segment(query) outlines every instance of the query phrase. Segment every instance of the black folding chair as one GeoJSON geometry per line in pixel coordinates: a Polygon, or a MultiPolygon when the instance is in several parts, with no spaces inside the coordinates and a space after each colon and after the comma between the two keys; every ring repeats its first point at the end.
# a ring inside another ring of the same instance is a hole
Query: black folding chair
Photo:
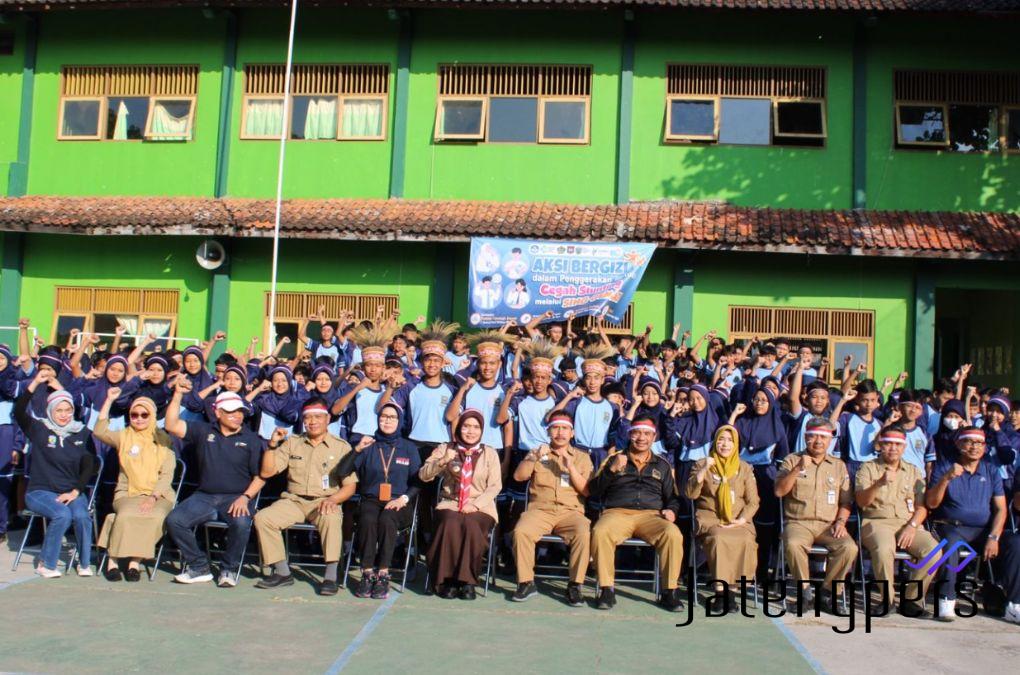
{"type": "MultiPolygon", "coordinates": [[[[789,576],[786,563],[785,541],[784,539],[785,527],[784,500],[780,498],[778,517],[780,526],[779,531],[779,561],[777,567],[777,575],[781,575],[784,601],[789,596],[789,576]]],[[[827,558],[829,554],[829,549],[824,546],[814,545],[808,549],[809,558],[812,556],[821,556],[823,559],[823,569],[827,562],[827,558]]],[[[848,606],[847,588],[848,584],[843,584],[842,605],[844,609],[848,606]]]]}
{"type": "MultiPolygon", "coordinates": [[[[653,567],[651,571],[645,569],[635,568],[626,569],[616,568],[617,575],[622,573],[631,577],[628,581],[636,585],[651,585],[655,596],[659,595],[661,586],[660,571],[660,557],[658,551],[655,547],[641,539],[634,537],[625,540],[617,545],[617,550],[622,547],[630,547],[640,549],[651,549],[653,553],[653,567]]],[[[593,531],[599,515],[605,509],[601,503],[595,507],[596,518],[592,522],[593,531]]]]}
{"type": "MultiPolygon", "coordinates": [[[[402,570],[399,591],[404,592],[406,584],[409,579],[409,573],[412,569],[412,560],[415,567],[418,561],[417,559],[416,538],[418,522],[418,495],[414,500],[403,508],[412,508],[412,521],[407,527],[398,530],[398,537],[404,537],[406,541],[406,551],[404,564],[402,570]]],[[[352,533],[352,546],[346,561],[342,586],[346,587],[354,553],[354,549],[357,541],[358,524],[356,520],[352,533]]]]}
{"type": "MultiPolygon", "coordinates": [[[[47,526],[47,518],[29,509],[25,508],[20,515],[29,519],[20,545],[12,566],[11,570],[15,572],[25,551],[35,556],[41,553],[42,546],[28,548],[26,545],[36,520],[41,520],[44,534],[47,526]]],[[[88,493],[87,506],[92,522],[94,543],[98,531],[95,508],[95,501],[103,470],[104,462],[102,456],[96,455],[97,465],[97,471],[86,487],[88,493]]],[[[64,571],[69,572],[78,557],[80,542],[75,541],[74,545],[70,547],[70,555],[64,571]]],[[[29,474],[27,470],[24,477],[28,480],[29,474]]]]}

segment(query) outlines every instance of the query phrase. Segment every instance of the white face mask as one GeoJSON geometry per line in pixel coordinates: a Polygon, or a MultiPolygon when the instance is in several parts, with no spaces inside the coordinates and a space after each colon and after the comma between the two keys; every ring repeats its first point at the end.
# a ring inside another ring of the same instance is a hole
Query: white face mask
{"type": "Polygon", "coordinates": [[[951,430],[957,430],[961,424],[961,420],[956,417],[951,418],[946,418],[944,421],[945,426],[951,430]]]}

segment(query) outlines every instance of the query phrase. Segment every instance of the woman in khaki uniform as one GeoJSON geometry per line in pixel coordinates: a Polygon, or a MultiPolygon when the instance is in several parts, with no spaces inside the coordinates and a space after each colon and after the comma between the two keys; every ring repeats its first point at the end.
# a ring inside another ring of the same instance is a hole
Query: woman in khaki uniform
{"type": "Polygon", "coordinates": [[[707,458],[695,462],[685,489],[686,497],[695,500],[697,530],[695,534],[706,553],[712,577],[730,585],[730,610],[736,612],[737,606],[732,588],[741,577],[753,580],[757,563],[757,547],[755,530],[752,520],[759,507],[759,497],[752,467],[739,459],[739,434],[733,426],[723,425],[715,433],[711,450],[707,458]]]}
{"type": "Polygon", "coordinates": [[[176,463],[169,436],[156,426],[156,404],[145,396],[132,401],[129,410],[127,428],[118,431],[110,430],[109,413],[112,404],[121,394],[120,388],[109,389],[94,430],[94,437],[116,449],[120,470],[113,500],[113,511],[104,521],[96,546],[107,549],[108,559],[104,576],[111,581],[119,581],[122,577],[129,581],[138,581],[141,575],[139,568],[140,561],[154,558],[156,545],[163,533],[164,521],[173,507],[174,496],[172,481],[176,463]],[[128,567],[122,574],[119,565],[123,559],[128,559],[128,567]]]}

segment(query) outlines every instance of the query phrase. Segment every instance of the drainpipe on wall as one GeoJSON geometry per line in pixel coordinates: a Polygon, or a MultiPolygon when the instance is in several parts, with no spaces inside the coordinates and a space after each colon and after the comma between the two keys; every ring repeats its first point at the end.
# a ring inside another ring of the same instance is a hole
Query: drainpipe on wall
{"type": "Polygon", "coordinates": [[[852,55],[853,67],[853,85],[852,89],[853,105],[853,144],[852,163],[853,167],[852,184],[854,209],[865,209],[867,205],[866,190],[867,134],[867,51],[866,30],[877,21],[873,16],[855,24],[852,55]]]}
{"type": "Polygon", "coordinates": [[[408,110],[409,84],[409,74],[413,34],[412,16],[409,10],[391,10],[389,12],[389,19],[399,21],[399,35],[393,119],[389,197],[396,199],[403,198],[404,192],[408,110]]]}
{"type": "Polygon", "coordinates": [[[629,184],[632,124],[634,58],[636,34],[633,10],[625,10],[623,16],[623,34],[621,72],[619,91],[616,165],[617,169],[616,184],[616,203],[620,205],[628,203],[630,199],[629,184]]]}
{"type": "Polygon", "coordinates": [[[232,103],[236,66],[239,26],[238,14],[232,10],[226,10],[224,14],[226,21],[225,48],[221,73],[221,87],[216,156],[216,168],[214,188],[214,196],[219,199],[226,195],[228,187],[228,170],[231,133],[232,103]]]}

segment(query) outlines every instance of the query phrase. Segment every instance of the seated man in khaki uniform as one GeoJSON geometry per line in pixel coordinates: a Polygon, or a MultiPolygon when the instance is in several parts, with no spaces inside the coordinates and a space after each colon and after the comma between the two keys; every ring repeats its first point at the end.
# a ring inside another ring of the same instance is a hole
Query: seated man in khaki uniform
{"type": "Polygon", "coordinates": [[[853,500],[849,476],[845,463],[827,452],[833,433],[833,426],[828,420],[818,417],[807,422],[805,434],[806,452],[788,455],[783,462],[775,482],[775,495],[783,499],[785,523],[783,538],[786,557],[791,573],[800,588],[802,581],[810,580],[808,555],[810,548],[817,545],[828,549],[826,573],[821,590],[819,608],[835,613],[831,595],[833,580],[844,580],[853,565],[858,549],[845,527],[853,500]]]}
{"type": "Polygon", "coordinates": [[[657,425],[650,417],[635,419],[631,426],[628,449],[609,456],[589,484],[590,496],[602,499],[605,509],[594,526],[592,536],[592,552],[596,565],[599,588],[597,608],[608,610],[615,606],[615,548],[628,538],[636,537],[655,547],[660,557],[660,582],[665,590],[660,594],[659,603],[669,611],[682,611],[684,607],[679,590],[679,578],[683,557],[683,538],[675,522],[679,506],[671,467],[665,459],[650,452],[657,433],[657,425]]]}
{"type": "Polygon", "coordinates": [[[337,575],[341,551],[341,516],[340,505],[354,494],[357,478],[350,470],[354,463],[346,460],[347,471],[338,470],[338,463],[353,451],[348,443],[328,433],[327,428],[330,417],[326,402],[319,398],[312,398],[305,403],[301,412],[305,433],[288,437],[282,428],[276,430],[262,459],[261,478],[268,479],[287,469],[288,487],[279,500],[256,514],[254,521],[264,564],[273,565],[273,574],[255,584],[257,588],[273,588],[294,584],[286,558],[282,531],[297,523],[309,522],[315,525],[321,538],[326,565],[324,579],[319,589],[320,595],[334,595],[338,592],[337,575]]]}
{"type": "Polygon", "coordinates": [[[522,602],[537,594],[534,581],[535,547],[541,536],[552,534],[562,537],[569,548],[569,580],[567,588],[567,602],[572,606],[583,606],[582,588],[590,557],[590,522],[584,515],[585,504],[584,499],[588,493],[587,485],[593,474],[593,465],[587,453],[572,446],[573,434],[573,422],[569,415],[561,412],[552,414],[547,426],[550,443],[528,453],[515,470],[513,478],[518,481],[530,481],[528,510],[520,517],[513,531],[518,587],[511,600],[522,602]]]}
{"type": "MultiPolygon", "coordinates": [[[[875,580],[888,584],[884,592],[890,600],[894,597],[895,585],[894,563],[897,549],[904,550],[917,560],[925,558],[937,545],[936,540],[921,526],[928,514],[923,502],[926,489],[925,477],[917,467],[901,460],[907,441],[906,432],[896,427],[891,427],[882,431],[874,443],[880,457],[862,465],[856,476],[856,499],[862,518],[861,541],[870,554],[875,580]]],[[[916,595],[917,591],[904,589],[899,602],[901,613],[918,618],[924,613],[924,596],[933,577],[928,570],[938,560],[934,559],[921,570],[911,570],[910,579],[921,583],[918,599],[906,599],[904,595],[916,595]]]]}

